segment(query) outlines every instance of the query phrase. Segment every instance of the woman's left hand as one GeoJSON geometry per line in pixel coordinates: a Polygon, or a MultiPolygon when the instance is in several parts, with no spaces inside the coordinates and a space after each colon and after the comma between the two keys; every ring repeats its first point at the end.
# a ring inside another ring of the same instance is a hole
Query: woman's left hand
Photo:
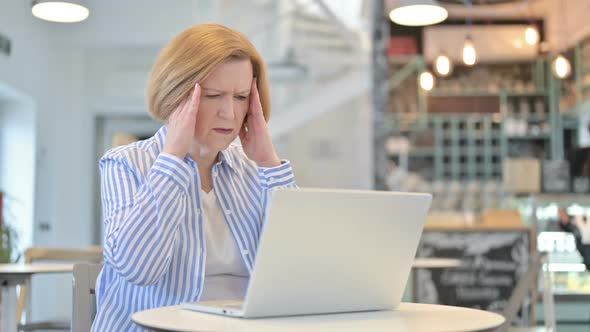
{"type": "Polygon", "coordinates": [[[241,140],[243,149],[249,159],[253,160],[261,167],[275,167],[280,165],[281,161],[274,148],[266,121],[264,117],[257,87],[256,79],[253,79],[251,87],[249,109],[244,123],[240,131],[239,136],[241,140]]]}

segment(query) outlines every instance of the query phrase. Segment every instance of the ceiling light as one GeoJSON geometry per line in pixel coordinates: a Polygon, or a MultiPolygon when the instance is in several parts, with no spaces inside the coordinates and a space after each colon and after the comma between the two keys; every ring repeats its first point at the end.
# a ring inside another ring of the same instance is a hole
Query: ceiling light
{"type": "Polygon", "coordinates": [[[526,43],[530,45],[534,45],[538,43],[539,39],[539,33],[537,29],[534,25],[531,25],[526,28],[525,33],[525,39],[526,43]]]}
{"type": "Polygon", "coordinates": [[[465,41],[463,51],[463,61],[466,65],[470,66],[474,65],[477,59],[477,54],[473,43],[470,37],[468,36],[465,41]]]}
{"type": "Polygon", "coordinates": [[[441,76],[447,76],[452,72],[453,66],[452,62],[446,54],[442,54],[438,56],[437,56],[435,60],[434,67],[436,72],[441,76]]]}
{"type": "Polygon", "coordinates": [[[445,20],[448,16],[448,11],[435,0],[398,0],[396,4],[389,14],[390,19],[396,24],[408,26],[425,26],[439,23],[445,20]]]}
{"type": "Polygon", "coordinates": [[[561,54],[554,59],[554,60],[552,64],[552,68],[553,72],[558,78],[563,79],[569,76],[571,72],[571,65],[568,59],[566,58],[561,54]]]}
{"type": "Polygon", "coordinates": [[[73,0],[62,1],[34,0],[32,4],[32,14],[36,17],[47,21],[63,23],[71,23],[83,21],[89,16],[89,10],[78,1],[71,1],[73,0]]]}
{"type": "Polygon", "coordinates": [[[434,77],[429,71],[425,71],[421,73],[419,77],[419,81],[420,85],[423,90],[428,91],[432,90],[434,86],[434,77]]]}

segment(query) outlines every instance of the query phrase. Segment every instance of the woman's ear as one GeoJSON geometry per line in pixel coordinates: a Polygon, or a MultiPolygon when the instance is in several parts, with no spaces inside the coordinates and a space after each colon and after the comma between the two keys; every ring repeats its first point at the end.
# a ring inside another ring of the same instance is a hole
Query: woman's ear
{"type": "Polygon", "coordinates": [[[243,121],[242,127],[244,127],[247,132],[248,129],[247,124],[248,118],[248,114],[246,114],[243,121]]]}

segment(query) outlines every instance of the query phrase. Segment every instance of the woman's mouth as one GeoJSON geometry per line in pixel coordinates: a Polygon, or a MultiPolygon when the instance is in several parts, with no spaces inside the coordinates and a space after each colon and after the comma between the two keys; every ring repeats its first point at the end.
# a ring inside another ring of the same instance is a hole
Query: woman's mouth
{"type": "Polygon", "coordinates": [[[216,133],[226,135],[233,133],[233,129],[231,128],[215,128],[213,129],[216,133]]]}

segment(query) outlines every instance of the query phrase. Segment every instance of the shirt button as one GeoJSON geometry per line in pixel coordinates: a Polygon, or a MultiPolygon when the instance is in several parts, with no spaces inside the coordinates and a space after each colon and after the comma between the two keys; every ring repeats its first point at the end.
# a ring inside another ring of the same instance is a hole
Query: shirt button
{"type": "Polygon", "coordinates": [[[271,177],[269,179],[269,183],[274,183],[275,182],[275,178],[271,177]]]}
{"type": "Polygon", "coordinates": [[[232,214],[231,210],[225,210],[225,214],[227,215],[231,215],[232,214]]]}
{"type": "Polygon", "coordinates": [[[244,255],[248,255],[249,253],[249,251],[247,250],[242,250],[242,254],[244,255]]]}
{"type": "Polygon", "coordinates": [[[197,208],[196,211],[196,213],[197,215],[201,214],[201,209],[197,208]]]}

